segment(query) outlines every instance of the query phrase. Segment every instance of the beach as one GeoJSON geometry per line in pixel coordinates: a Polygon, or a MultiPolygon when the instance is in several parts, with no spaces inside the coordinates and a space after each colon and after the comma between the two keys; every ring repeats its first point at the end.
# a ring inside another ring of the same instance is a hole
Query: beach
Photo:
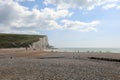
{"type": "Polygon", "coordinates": [[[109,61],[99,60],[89,59],[89,57],[94,57],[107,58],[120,59],[120,54],[118,53],[109,53],[91,52],[49,52],[38,50],[32,50],[30,49],[26,50],[23,48],[16,48],[12,49],[0,49],[0,80],[120,80],[120,62],[109,61]]]}

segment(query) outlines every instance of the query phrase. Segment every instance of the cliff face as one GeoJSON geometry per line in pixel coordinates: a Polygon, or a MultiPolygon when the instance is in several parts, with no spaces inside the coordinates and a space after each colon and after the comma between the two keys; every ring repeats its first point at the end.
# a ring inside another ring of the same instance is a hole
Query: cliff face
{"type": "Polygon", "coordinates": [[[46,36],[39,38],[39,41],[32,43],[32,48],[37,49],[48,48],[49,47],[48,38],[49,37],[46,36]]]}

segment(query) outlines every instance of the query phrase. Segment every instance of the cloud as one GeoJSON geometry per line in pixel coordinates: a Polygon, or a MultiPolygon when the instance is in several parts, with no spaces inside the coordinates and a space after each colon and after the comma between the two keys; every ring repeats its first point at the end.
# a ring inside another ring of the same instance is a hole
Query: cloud
{"type": "Polygon", "coordinates": [[[112,3],[119,2],[119,0],[45,0],[44,3],[44,4],[48,5],[51,4],[57,6],[58,9],[73,8],[75,8],[84,9],[91,10],[98,6],[102,6],[108,4],[108,3],[112,3]]]}
{"type": "Polygon", "coordinates": [[[66,29],[78,31],[83,32],[96,31],[97,31],[96,27],[96,25],[97,27],[100,22],[99,21],[85,22],[78,21],[66,20],[62,20],[62,23],[64,23],[63,28],[66,29]]]}
{"type": "Polygon", "coordinates": [[[35,8],[30,9],[27,7],[21,5],[17,2],[12,0],[8,1],[1,0],[0,3],[0,32],[4,32],[9,33],[7,32],[18,33],[40,33],[38,32],[42,29],[53,30],[53,29],[68,30],[75,30],[83,32],[92,31],[90,30],[95,31],[96,31],[96,26],[98,25],[99,21],[83,22],[79,21],[65,20],[66,19],[72,16],[72,12],[71,12],[67,9],[62,9],[46,8],[40,9],[40,10],[34,7],[35,8]]]}
{"type": "Polygon", "coordinates": [[[120,9],[120,6],[117,6],[117,9],[120,9]]]}
{"type": "Polygon", "coordinates": [[[109,9],[114,8],[119,9],[119,5],[115,4],[108,4],[102,7],[105,9],[109,9]]]}
{"type": "Polygon", "coordinates": [[[12,1],[23,2],[28,1],[29,2],[33,2],[37,0],[14,0],[12,1]]]}
{"type": "Polygon", "coordinates": [[[10,30],[7,30],[9,31],[11,30],[12,31],[16,30],[14,31],[23,31],[27,32],[25,31],[35,30],[33,31],[40,29],[57,29],[61,27],[57,24],[56,20],[59,19],[71,16],[72,14],[67,10],[56,10],[49,8],[45,8],[41,10],[39,10],[35,8],[34,8],[31,10],[29,10],[29,8],[22,6],[16,2],[10,1],[12,2],[7,2],[1,1],[0,4],[0,29],[4,29],[4,27],[10,30]]]}

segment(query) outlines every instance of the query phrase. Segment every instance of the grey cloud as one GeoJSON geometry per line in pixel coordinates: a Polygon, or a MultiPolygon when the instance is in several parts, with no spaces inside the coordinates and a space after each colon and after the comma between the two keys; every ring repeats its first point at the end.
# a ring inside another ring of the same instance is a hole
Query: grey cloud
{"type": "Polygon", "coordinates": [[[0,22],[3,24],[8,24],[13,21],[13,20],[17,18],[17,16],[16,12],[11,6],[6,4],[7,5],[0,5],[0,22]]]}

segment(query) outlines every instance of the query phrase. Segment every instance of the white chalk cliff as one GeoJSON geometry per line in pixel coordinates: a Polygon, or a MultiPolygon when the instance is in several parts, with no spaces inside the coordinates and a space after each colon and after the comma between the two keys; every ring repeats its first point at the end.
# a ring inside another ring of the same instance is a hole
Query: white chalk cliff
{"type": "Polygon", "coordinates": [[[39,41],[33,43],[31,46],[33,49],[37,49],[48,48],[49,47],[48,38],[47,36],[42,36],[44,37],[40,37],[39,40],[39,41]]]}

